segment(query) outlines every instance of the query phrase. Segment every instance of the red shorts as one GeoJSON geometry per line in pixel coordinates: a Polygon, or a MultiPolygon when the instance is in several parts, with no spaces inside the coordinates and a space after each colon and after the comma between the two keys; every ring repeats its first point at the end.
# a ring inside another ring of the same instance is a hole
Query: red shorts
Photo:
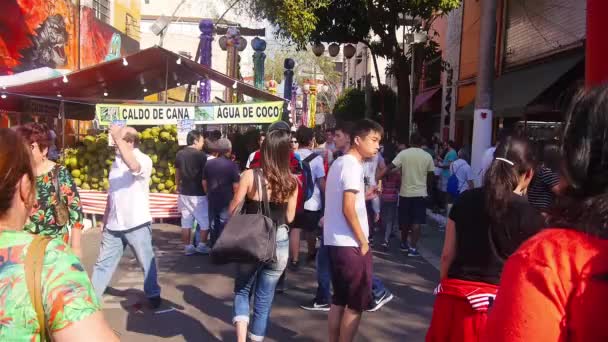
{"type": "MultiPolygon", "coordinates": [[[[497,287],[490,284],[454,279],[444,279],[441,283],[443,290],[438,293],[434,305],[432,320],[426,336],[426,342],[479,342],[486,325],[488,309],[489,305],[484,305],[485,299],[484,295],[492,295],[496,293],[497,287]],[[470,300],[466,297],[471,293],[470,300]]],[[[492,303],[492,300],[487,300],[488,303],[492,303]]]]}
{"type": "Polygon", "coordinates": [[[346,307],[354,311],[362,312],[370,307],[372,296],[372,252],[370,249],[365,256],[361,255],[360,248],[356,247],[347,247],[329,246],[329,251],[331,275],[333,290],[332,304],[337,306],[346,307]]]}

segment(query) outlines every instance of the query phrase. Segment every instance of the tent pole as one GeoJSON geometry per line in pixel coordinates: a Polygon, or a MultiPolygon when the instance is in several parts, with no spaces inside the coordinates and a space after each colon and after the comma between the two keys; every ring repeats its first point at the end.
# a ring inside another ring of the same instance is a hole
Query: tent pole
{"type": "Polygon", "coordinates": [[[166,58],[165,83],[164,91],[165,103],[166,105],[168,102],[168,76],[169,62],[169,58],[166,58]]]}
{"type": "Polygon", "coordinates": [[[65,147],[65,118],[64,101],[61,101],[60,106],[60,113],[59,113],[61,121],[61,145],[62,151],[65,147]]]}

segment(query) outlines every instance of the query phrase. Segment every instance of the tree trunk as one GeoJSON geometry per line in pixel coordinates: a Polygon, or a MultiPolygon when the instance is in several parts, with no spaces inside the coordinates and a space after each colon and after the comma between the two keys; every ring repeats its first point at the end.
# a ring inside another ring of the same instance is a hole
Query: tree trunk
{"type": "Polygon", "coordinates": [[[396,125],[393,127],[396,127],[397,139],[401,142],[409,142],[409,130],[410,102],[410,94],[409,71],[410,67],[408,61],[408,59],[402,56],[395,57],[396,63],[395,74],[397,81],[397,95],[398,101],[397,106],[396,125]]]}

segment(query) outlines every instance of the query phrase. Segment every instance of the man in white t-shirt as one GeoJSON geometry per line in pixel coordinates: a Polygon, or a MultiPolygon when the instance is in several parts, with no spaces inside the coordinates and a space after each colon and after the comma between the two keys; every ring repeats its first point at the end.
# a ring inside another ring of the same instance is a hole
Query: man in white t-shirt
{"type": "Polygon", "coordinates": [[[325,173],[324,164],[322,156],[312,152],[314,144],[314,133],[313,129],[303,126],[297,129],[296,136],[300,148],[296,152],[303,165],[303,169],[306,168],[306,163],[311,172],[314,189],[311,197],[304,204],[304,211],[296,215],[290,234],[290,249],[291,261],[289,266],[291,270],[297,271],[299,267],[299,252],[300,248],[301,232],[304,231],[306,240],[308,244],[308,261],[314,261],[316,254],[316,233],[318,229],[319,221],[322,215],[322,197],[325,190],[325,173]]]}
{"type": "Polygon", "coordinates": [[[137,131],[130,127],[122,128],[114,125],[109,130],[115,143],[117,151],[116,157],[109,174],[109,181],[110,185],[103,222],[104,226],[101,247],[98,258],[93,270],[91,281],[96,294],[100,300],[109,283],[122,255],[126,244],[130,245],[144,272],[144,292],[153,308],[159,307],[161,302],[160,295],[161,291],[157,278],[157,267],[152,244],[152,219],[149,206],[149,186],[152,170],[152,160],[138,149],[139,139],[137,131]]]}
{"type": "MultiPolygon", "coordinates": [[[[377,179],[378,174],[383,172],[385,167],[386,167],[384,157],[379,153],[372,158],[364,162],[364,179],[366,188],[366,192],[370,189],[379,187],[377,179]]],[[[380,219],[380,197],[376,194],[372,199],[367,201],[368,219],[370,223],[370,227],[374,226],[380,219]]]]}
{"type": "Polygon", "coordinates": [[[334,290],[329,318],[329,341],[353,341],[357,332],[362,312],[370,307],[372,300],[372,257],[368,241],[369,231],[365,201],[369,194],[365,193],[363,161],[373,157],[378,152],[383,130],[380,125],[370,120],[360,120],[354,126],[351,133],[351,147],[348,153],[334,161],[328,176],[326,191],[326,202],[324,220],[324,244],[328,247],[333,289],[334,290]]]}
{"type": "Polygon", "coordinates": [[[461,193],[467,190],[474,188],[474,184],[475,176],[473,171],[471,167],[467,161],[468,157],[467,152],[462,148],[458,153],[458,159],[451,164],[450,170],[451,174],[456,175],[458,182],[458,192],[461,193]]]}

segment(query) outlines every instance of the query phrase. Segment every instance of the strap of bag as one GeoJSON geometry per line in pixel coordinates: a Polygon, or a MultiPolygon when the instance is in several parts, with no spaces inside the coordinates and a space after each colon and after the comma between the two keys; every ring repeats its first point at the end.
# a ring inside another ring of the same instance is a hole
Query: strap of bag
{"type": "Polygon", "coordinates": [[[264,208],[264,214],[265,216],[270,217],[270,211],[269,202],[266,183],[264,182],[263,177],[262,170],[260,169],[255,169],[254,173],[255,175],[254,180],[254,184],[256,188],[262,199],[263,204],[264,208]]]}
{"type": "Polygon", "coordinates": [[[317,157],[320,156],[316,153],[312,152],[309,156],[304,159],[303,162],[309,163],[317,157]]]}
{"type": "Polygon", "coordinates": [[[62,203],[61,188],[59,184],[59,182],[58,175],[60,170],[60,166],[58,164],[53,167],[53,168],[51,172],[52,174],[52,182],[55,189],[55,193],[56,199],[58,204],[62,203]]]}
{"type": "Polygon", "coordinates": [[[42,270],[44,262],[45,251],[50,239],[40,235],[36,235],[29,246],[27,252],[24,265],[26,282],[30,298],[35,310],[40,329],[40,341],[50,341],[49,335],[48,335],[42,297],[42,270]]]}

